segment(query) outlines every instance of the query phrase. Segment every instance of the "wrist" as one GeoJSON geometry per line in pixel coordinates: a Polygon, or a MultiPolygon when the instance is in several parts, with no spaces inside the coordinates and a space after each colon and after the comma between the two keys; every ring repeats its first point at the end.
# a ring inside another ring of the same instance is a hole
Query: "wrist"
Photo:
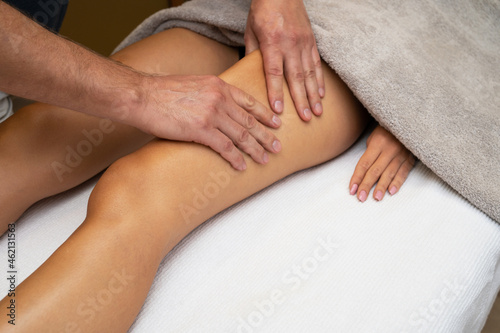
{"type": "Polygon", "coordinates": [[[101,98],[97,97],[94,101],[98,103],[93,109],[96,116],[108,118],[114,121],[137,127],[141,127],[142,121],[142,116],[146,107],[148,86],[150,85],[150,76],[113,61],[113,68],[105,74],[101,81],[97,80],[96,84],[101,87],[96,89],[101,98]]]}
{"type": "Polygon", "coordinates": [[[136,126],[145,107],[146,101],[145,91],[147,90],[146,84],[148,81],[146,75],[132,71],[126,75],[126,81],[122,84],[115,83],[110,88],[112,92],[110,95],[109,108],[109,117],[116,121],[136,126]]]}

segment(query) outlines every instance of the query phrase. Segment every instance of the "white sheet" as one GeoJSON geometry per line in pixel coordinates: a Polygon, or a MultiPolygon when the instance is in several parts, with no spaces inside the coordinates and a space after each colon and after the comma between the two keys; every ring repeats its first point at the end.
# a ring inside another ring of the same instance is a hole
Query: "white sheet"
{"type": "MultiPolygon", "coordinates": [[[[500,226],[469,204],[421,164],[416,167],[399,193],[380,202],[370,200],[363,204],[348,195],[348,182],[355,164],[364,150],[365,144],[363,139],[349,151],[333,161],[291,176],[225,211],[199,227],[168,255],[162,263],[145,304],[130,332],[468,332],[480,332],[499,288],[500,226]]],[[[97,180],[93,179],[78,188],[36,204],[21,218],[17,227],[18,282],[25,280],[77,228],[85,216],[87,199],[97,180]]],[[[5,236],[0,239],[0,261],[7,272],[7,240],[5,236]]],[[[1,279],[1,289],[5,295],[8,281],[1,279]]]]}

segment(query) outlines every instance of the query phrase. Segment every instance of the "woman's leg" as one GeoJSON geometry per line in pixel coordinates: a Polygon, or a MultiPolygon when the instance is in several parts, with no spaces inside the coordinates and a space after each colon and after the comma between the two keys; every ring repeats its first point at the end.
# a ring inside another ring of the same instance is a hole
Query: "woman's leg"
{"type": "MultiPolygon", "coordinates": [[[[243,172],[236,172],[212,150],[197,144],[156,140],[136,152],[117,161],[105,173],[92,193],[85,222],[39,269],[18,287],[16,304],[21,315],[16,329],[20,332],[38,332],[71,330],[85,332],[125,332],[132,323],[146,296],[161,260],[189,232],[211,216],[289,174],[331,159],[347,149],[357,138],[365,126],[367,115],[348,89],[330,69],[325,67],[326,95],[323,101],[324,111],[322,116],[307,123],[299,119],[289,94],[285,94],[285,109],[282,118],[283,124],[276,133],[283,145],[283,151],[270,157],[270,163],[264,166],[256,164],[247,157],[248,169],[243,172]]],[[[263,103],[267,102],[261,55],[257,51],[243,59],[220,77],[253,95],[263,103]]],[[[3,299],[0,307],[5,308],[9,299],[3,299]]]]}
{"type": "MultiPolygon", "coordinates": [[[[134,128],[72,111],[44,104],[37,103],[21,110],[0,126],[0,178],[2,182],[0,189],[0,234],[4,232],[8,223],[12,223],[34,202],[76,186],[101,171],[117,159],[139,148],[153,138],[134,128]]],[[[115,54],[112,58],[144,72],[163,74],[207,74],[218,75],[239,60],[237,52],[233,49],[184,29],[172,29],[147,38],[115,54]]]]}

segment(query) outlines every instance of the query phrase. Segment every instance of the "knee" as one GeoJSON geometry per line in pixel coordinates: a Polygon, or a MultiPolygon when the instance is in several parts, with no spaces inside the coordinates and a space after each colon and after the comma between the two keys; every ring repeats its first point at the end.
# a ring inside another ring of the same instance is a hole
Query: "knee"
{"type": "Polygon", "coordinates": [[[163,223],[165,218],[158,213],[151,204],[151,196],[147,187],[144,183],[147,161],[141,157],[133,154],[122,158],[112,164],[102,176],[91,194],[88,204],[87,216],[82,226],[95,232],[110,238],[109,243],[118,246],[135,247],[147,260],[161,260],[168,250],[166,246],[170,241],[173,232],[168,224],[163,223]]]}
{"type": "Polygon", "coordinates": [[[157,160],[158,156],[151,154],[144,148],[139,150],[118,160],[111,165],[102,176],[93,191],[89,200],[88,215],[97,214],[102,218],[112,221],[135,221],[132,223],[145,222],[149,222],[155,219],[155,214],[165,214],[167,208],[163,205],[159,204],[158,199],[161,195],[160,188],[164,191],[166,186],[160,186],[157,175],[163,172],[157,160]]]}
{"type": "Polygon", "coordinates": [[[91,194],[88,206],[88,216],[91,217],[97,216],[101,220],[121,222],[133,218],[135,213],[140,210],[138,206],[144,198],[141,183],[141,176],[142,162],[131,156],[125,156],[115,162],[107,169],[98,182],[91,194]]]}

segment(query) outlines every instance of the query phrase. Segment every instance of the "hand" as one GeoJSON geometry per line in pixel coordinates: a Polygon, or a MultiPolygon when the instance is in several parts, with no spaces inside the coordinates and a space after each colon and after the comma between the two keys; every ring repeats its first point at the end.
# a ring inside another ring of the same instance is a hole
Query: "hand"
{"type": "Polygon", "coordinates": [[[263,164],[268,163],[269,157],[265,150],[276,153],[281,150],[281,145],[278,139],[266,128],[262,124],[275,128],[281,125],[280,118],[250,95],[214,76],[171,76],[165,77],[157,76],[149,78],[155,83],[145,86],[146,97],[140,112],[134,112],[135,118],[132,125],[142,130],[158,137],[173,140],[196,142],[210,147],[217,152],[237,170],[246,170],[246,164],[242,154],[235,145],[248,154],[257,162],[263,164]]]}
{"type": "Polygon", "coordinates": [[[252,0],[245,33],[245,45],[247,54],[259,48],[262,52],[269,102],[274,111],[280,114],[283,110],[283,73],[285,74],[296,109],[300,117],[305,121],[309,121],[312,117],[311,111],[318,116],[323,112],[321,99],[325,94],[325,88],[321,64],[321,60],[308,16],[302,0],[252,0]]]}
{"type": "Polygon", "coordinates": [[[380,126],[377,126],[367,140],[367,149],[360,159],[356,167],[350,182],[350,194],[353,195],[357,193],[358,199],[362,202],[366,201],[368,194],[375,183],[378,182],[374,191],[374,199],[378,201],[382,200],[387,189],[392,196],[398,192],[416,162],[415,157],[390,133],[380,126]]]}

